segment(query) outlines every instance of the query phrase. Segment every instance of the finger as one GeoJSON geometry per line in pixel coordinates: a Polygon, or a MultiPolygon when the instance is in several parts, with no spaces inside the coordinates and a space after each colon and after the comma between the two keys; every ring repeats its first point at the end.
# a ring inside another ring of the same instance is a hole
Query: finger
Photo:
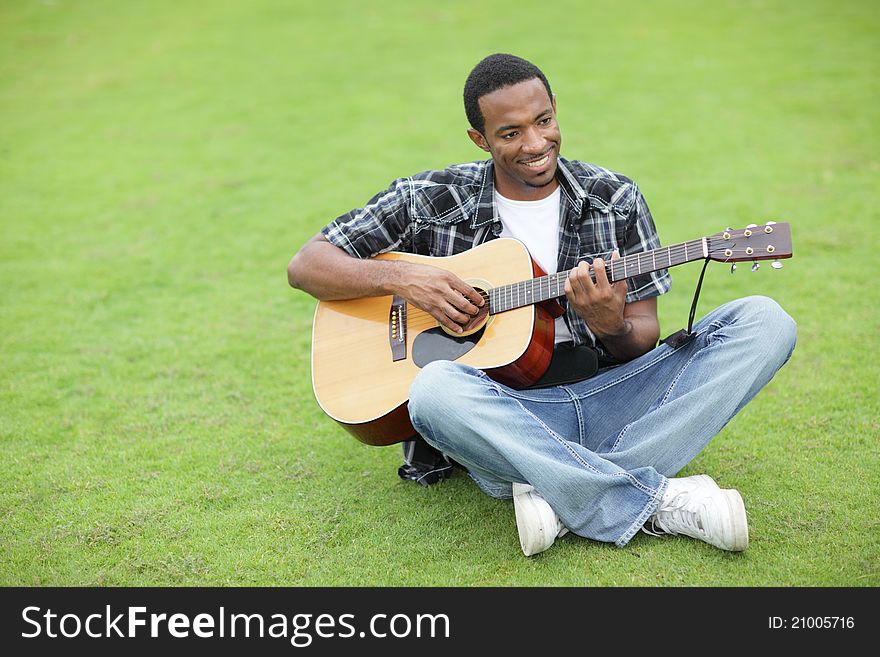
{"type": "Polygon", "coordinates": [[[572,279],[573,286],[588,292],[593,289],[595,285],[591,275],[591,265],[585,261],[581,261],[573,270],[569,278],[572,279]]]}
{"type": "MultiPolygon", "coordinates": [[[[616,281],[611,285],[616,288],[627,287],[627,280],[623,278],[616,281]]],[[[612,253],[611,262],[613,263],[621,258],[619,252],[616,248],[612,253]]],[[[613,272],[613,266],[612,269],[613,272]]]]}
{"type": "Polygon", "coordinates": [[[567,295],[577,303],[582,304],[587,303],[593,291],[594,286],[590,277],[589,263],[582,262],[572,269],[567,281],[567,295]]]}
{"type": "Polygon", "coordinates": [[[475,289],[463,281],[456,278],[451,284],[452,288],[461,294],[463,298],[475,307],[472,309],[466,309],[466,311],[474,315],[478,312],[477,307],[481,307],[484,305],[485,301],[482,295],[475,289]]]}
{"type": "Polygon", "coordinates": [[[450,297],[447,298],[448,303],[457,309],[473,317],[479,313],[479,309],[476,304],[471,302],[469,298],[464,295],[466,293],[453,289],[450,297]]]}
{"type": "Polygon", "coordinates": [[[462,333],[462,326],[449,317],[443,309],[437,309],[437,311],[431,313],[440,324],[440,325],[453,332],[458,333],[462,333]]]}
{"type": "Polygon", "coordinates": [[[596,282],[596,286],[603,287],[609,285],[609,282],[605,267],[605,261],[601,258],[595,258],[593,262],[593,270],[595,274],[596,282]]]}
{"type": "Polygon", "coordinates": [[[442,310],[446,316],[458,325],[466,325],[472,318],[472,316],[464,313],[456,309],[454,305],[449,304],[445,307],[442,310]]]}
{"type": "Polygon", "coordinates": [[[574,276],[574,269],[567,279],[564,288],[565,294],[570,303],[574,304],[576,306],[582,304],[583,300],[581,288],[574,276]]]}

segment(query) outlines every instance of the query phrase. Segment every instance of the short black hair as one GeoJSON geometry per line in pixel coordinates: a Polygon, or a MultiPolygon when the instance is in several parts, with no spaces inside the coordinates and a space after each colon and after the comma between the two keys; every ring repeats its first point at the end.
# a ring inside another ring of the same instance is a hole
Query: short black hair
{"type": "Polygon", "coordinates": [[[548,95],[552,100],[552,92],[547,78],[539,68],[530,62],[514,55],[502,53],[496,53],[486,57],[477,64],[470,73],[465,83],[463,96],[466,115],[471,127],[483,134],[485,127],[485,120],[479,105],[479,98],[500,89],[536,78],[540,80],[546,88],[548,95]]]}

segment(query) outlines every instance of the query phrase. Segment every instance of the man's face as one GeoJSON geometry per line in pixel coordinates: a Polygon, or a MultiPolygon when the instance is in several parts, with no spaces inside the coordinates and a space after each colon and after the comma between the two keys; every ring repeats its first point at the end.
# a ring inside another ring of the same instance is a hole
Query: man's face
{"type": "Polygon", "coordinates": [[[550,98],[542,82],[537,77],[511,86],[499,89],[480,98],[479,102],[485,121],[484,134],[470,128],[467,133],[477,146],[491,154],[495,167],[495,182],[497,191],[505,197],[515,200],[536,200],[549,196],[557,186],[555,176],[561,139],[555,112],[555,98],[550,98]]]}

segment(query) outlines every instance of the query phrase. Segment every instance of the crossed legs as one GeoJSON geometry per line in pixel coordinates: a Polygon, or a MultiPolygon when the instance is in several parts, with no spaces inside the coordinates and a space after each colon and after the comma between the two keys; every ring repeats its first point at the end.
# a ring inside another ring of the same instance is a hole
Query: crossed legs
{"type": "Polygon", "coordinates": [[[727,303],[707,315],[695,325],[696,338],[676,349],[665,344],[626,364],[601,371],[597,376],[577,384],[537,390],[515,390],[494,381],[481,371],[454,362],[438,361],[425,367],[411,386],[409,410],[414,425],[425,440],[464,466],[484,492],[496,497],[511,497],[511,483],[530,483],[572,532],[591,539],[625,545],[658,508],[671,478],[698,454],[719,431],[765,385],[790,356],[795,344],[795,323],[774,301],[764,297],[750,297],[727,303]]]}

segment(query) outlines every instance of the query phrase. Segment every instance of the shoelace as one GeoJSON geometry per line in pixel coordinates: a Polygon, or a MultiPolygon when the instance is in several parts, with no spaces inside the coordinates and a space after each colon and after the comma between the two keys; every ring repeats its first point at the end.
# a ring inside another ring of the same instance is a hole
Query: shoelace
{"type": "Polygon", "coordinates": [[[705,503],[700,503],[697,510],[686,510],[690,499],[690,491],[682,491],[670,500],[668,504],[663,505],[652,517],[650,523],[651,531],[645,529],[646,533],[657,536],[661,533],[674,534],[684,533],[688,530],[706,536],[707,532],[700,522],[701,510],[705,509],[705,503]]]}

